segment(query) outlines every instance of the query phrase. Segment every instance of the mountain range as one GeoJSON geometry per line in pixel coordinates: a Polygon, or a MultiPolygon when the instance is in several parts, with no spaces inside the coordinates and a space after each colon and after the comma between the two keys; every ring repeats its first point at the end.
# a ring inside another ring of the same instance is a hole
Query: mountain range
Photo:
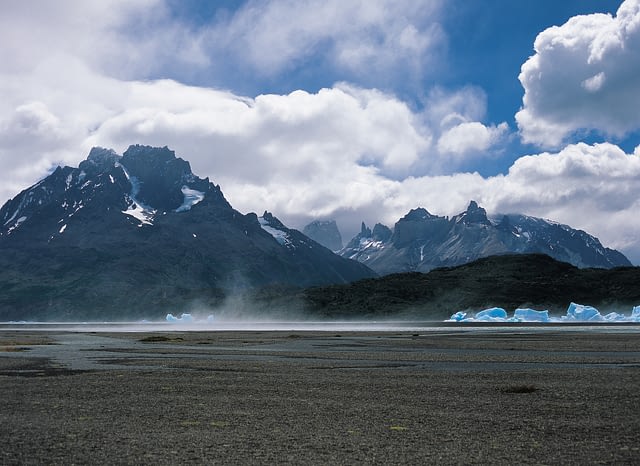
{"type": "Polygon", "coordinates": [[[334,221],[316,221],[304,228],[305,234],[286,226],[267,210],[262,215],[238,213],[227,201],[218,185],[194,175],[189,164],[167,148],[133,145],[120,156],[110,149],[94,148],[78,167],[57,167],[49,176],[15,196],[0,209],[0,320],[108,320],[162,317],[167,314],[215,308],[240,296],[250,296],[262,310],[293,307],[308,313],[329,316],[381,315],[419,306],[429,315],[448,314],[454,307],[495,304],[490,293],[509,288],[508,294],[494,297],[510,303],[540,302],[554,304],[568,297],[571,280],[583,280],[594,293],[582,295],[605,302],[608,294],[627,302],[636,298],[616,289],[615,280],[604,288],[597,281],[609,283],[614,275],[634,292],[638,287],[627,277],[637,273],[621,253],[604,247],[591,235],[554,222],[515,214],[491,218],[472,200],[465,212],[450,218],[433,215],[423,208],[413,209],[391,228],[378,223],[371,230],[363,222],[360,233],[342,249],[342,238],[334,221]],[[565,280],[562,293],[544,302],[544,293],[551,289],[549,274],[557,270],[565,280]],[[561,265],[549,257],[580,267],[615,268],[609,276],[587,270],[580,276],[570,264],[561,265]],[[488,256],[496,271],[480,265],[476,259],[488,256]],[[530,272],[519,282],[519,268],[528,267],[530,272]],[[400,272],[430,272],[426,275],[400,272]],[[516,260],[507,254],[519,253],[516,260]]]}
{"type": "Polygon", "coordinates": [[[108,149],[94,148],[78,168],[58,167],[48,176],[7,202],[0,210],[0,320],[31,319],[107,319],[153,316],[183,310],[190,305],[215,306],[229,296],[249,288],[281,285],[301,287],[349,282],[377,275],[363,264],[339,256],[297,231],[288,228],[267,211],[260,217],[253,213],[244,215],[232,208],[218,186],[193,174],[189,163],[167,148],[133,145],[121,156],[108,149]]]}
{"type": "Polygon", "coordinates": [[[343,257],[357,260],[382,275],[403,272],[427,272],[439,267],[447,267],[465,264],[480,258],[501,254],[516,253],[541,253],[578,267],[609,268],[632,265],[621,252],[604,247],[598,239],[583,231],[574,229],[566,225],[539,218],[516,214],[503,215],[493,219],[488,218],[486,211],[472,200],[466,211],[450,218],[434,215],[422,207],[412,210],[395,224],[393,230],[381,224],[376,224],[372,230],[363,223],[360,232],[338,253],[343,257]]]}

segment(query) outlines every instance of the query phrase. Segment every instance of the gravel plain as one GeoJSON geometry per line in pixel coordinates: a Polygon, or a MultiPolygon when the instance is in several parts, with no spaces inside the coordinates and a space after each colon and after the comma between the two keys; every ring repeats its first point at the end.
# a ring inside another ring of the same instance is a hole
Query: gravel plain
{"type": "Polygon", "coordinates": [[[516,328],[463,331],[445,328],[430,332],[237,331],[84,332],[0,329],[0,435],[3,441],[0,457],[1,464],[554,464],[640,464],[640,331],[636,326],[599,329],[516,328]]]}

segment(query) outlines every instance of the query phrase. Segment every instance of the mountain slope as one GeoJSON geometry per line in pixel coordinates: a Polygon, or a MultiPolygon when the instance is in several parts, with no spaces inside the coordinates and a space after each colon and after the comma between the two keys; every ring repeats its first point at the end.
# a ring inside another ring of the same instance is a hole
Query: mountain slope
{"type": "Polygon", "coordinates": [[[231,294],[253,287],[277,284],[304,286],[346,282],[374,276],[372,271],[357,262],[344,259],[295,231],[287,229],[270,215],[269,222],[278,224],[291,240],[283,245],[254,214],[243,215],[232,208],[217,185],[193,175],[189,164],[165,147],[132,146],[121,156],[107,149],[94,148],[78,168],[58,167],[51,175],[6,203],[0,211],[0,319],[104,319],[159,316],[168,311],[177,312],[191,304],[214,305],[231,294]]]}
{"type": "Polygon", "coordinates": [[[361,231],[339,254],[359,261],[381,274],[415,271],[426,272],[438,267],[461,265],[480,258],[498,254],[519,253],[544,253],[558,260],[570,263],[579,267],[595,267],[608,268],[631,265],[627,258],[619,252],[602,246],[598,239],[582,231],[573,229],[568,226],[533,217],[521,215],[505,215],[493,221],[488,218],[485,210],[472,200],[467,210],[449,219],[431,214],[423,208],[414,209],[396,223],[392,233],[385,227],[377,225],[372,233],[364,224],[361,231]]]}

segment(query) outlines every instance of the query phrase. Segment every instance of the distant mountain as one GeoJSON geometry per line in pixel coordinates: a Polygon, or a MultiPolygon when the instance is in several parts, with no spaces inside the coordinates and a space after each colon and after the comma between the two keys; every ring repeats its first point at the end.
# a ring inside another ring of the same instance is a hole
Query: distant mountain
{"type": "Polygon", "coordinates": [[[259,286],[279,285],[304,286],[347,282],[374,276],[372,271],[360,263],[342,258],[298,232],[287,228],[271,215],[242,214],[232,208],[217,185],[193,175],[189,164],[169,149],[135,145],[130,147],[121,157],[111,150],[94,148],[78,168],[58,167],[52,174],[7,202],[0,210],[0,319],[104,319],[160,316],[167,312],[179,312],[189,305],[214,306],[236,291],[259,286]]]}
{"type": "Polygon", "coordinates": [[[433,215],[423,208],[413,209],[395,224],[393,231],[379,224],[371,231],[363,223],[361,231],[340,253],[343,257],[357,260],[383,275],[392,273],[413,271],[426,272],[437,267],[462,265],[480,258],[498,254],[519,253],[544,253],[558,260],[570,263],[578,267],[594,267],[607,268],[632,265],[628,259],[618,251],[603,247],[599,240],[583,231],[574,229],[568,226],[538,218],[515,214],[502,216],[497,219],[489,219],[485,210],[472,200],[466,211],[450,218],[433,215]]]}
{"type": "Polygon", "coordinates": [[[302,233],[322,245],[333,251],[340,251],[343,247],[342,238],[336,223],[334,220],[324,221],[315,220],[304,227],[302,233]]]}

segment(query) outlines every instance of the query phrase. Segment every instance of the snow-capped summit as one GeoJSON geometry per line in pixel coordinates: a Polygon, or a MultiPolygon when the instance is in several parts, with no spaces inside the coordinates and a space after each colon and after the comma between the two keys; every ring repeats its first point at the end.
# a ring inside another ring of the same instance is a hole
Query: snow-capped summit
{"type": "Polygon", "coordinates": [[[136,145],[128,148],[121,157],[110,149],[94,148],[78,167],[59,167],[43,180],[9,200],[0,210],[0,287],[9,291],[0,296],[0,318],[25,318],[24,312],[38,312],[40,316],[62,309],[68,312],[99,312],[117,308],[123,316],[137,315],[149,306],[157,307],[160,314],[176,310],[171,306],[190,300],[217,302],[231,290],[275,284],[303,286],[346,282],[376,275],[362,264],[337,256],[295,230],[290,230],[268,212],[260,219],[253,213],[244,215],[233,209],[218,186],[193,174],[189,163],[168,149],[136,145]],[[37,293],[29,287],[37,285],[37,293]]]}
{"type": "Polygon", "coordinates": [[[492,219],[475,201],[471,201],[466,211],[449,218],[433,215],[423,208],[413,209],[396,223],[392,233],[383,240],[377,238],[364,224],[361,232],[339,253],[344,257],[355,259],[367,265],[380,274],[413,271],[425,272],[437,267],[462,265],[482,257],[498,254],[517,253],[544,253],[558,260],[570,263],[579,267],[594,267],[607,268],[632,265],[621,252],[604,247],[598,239],[582,231],[548,220],[516,214],[498,216],[492,219]]]}

